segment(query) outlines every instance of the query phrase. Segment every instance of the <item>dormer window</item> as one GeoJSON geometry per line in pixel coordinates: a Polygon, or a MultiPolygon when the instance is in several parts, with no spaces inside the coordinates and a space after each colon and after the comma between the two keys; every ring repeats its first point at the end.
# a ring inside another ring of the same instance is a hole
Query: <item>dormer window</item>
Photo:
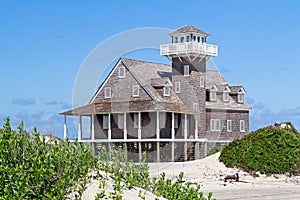
{"type": "Polygon", "coordinates": [[[238,93],[238,103],[244,103],[244,93],[238,93]]]}
{"type": "Polygon", "coordinates": [[[216,86],[214,85],[213,85],[210,91],[210,101],[216,101],[217,99],[217,92],[218,90],[216,86]]]}
{"type": "Polygon", "coordinates": [[[166,86],[163,88],[164,95],[165,97],[169,97],[170,95],[170,87],[166,86]]]}
{"type": "Polygon", "coordinates": [[[223,100],[224,102],[228,102],[229,100],[229,93],[227,92],[223,92],[223,100]]]}
{"type": "Polygon", "coordinates": [[[189,65],[184,65],[184,76],[189,76],[189,65]]]}
{"type": "Polygon", "coordinates": [[[210,101],[216,101],[216,91],[211,91],[210,94],[210,101]]]}
{"type": "Polygon", "coordinates": [[[125,67],[120,67],[119,70],[119,78],[125,78],[125,67]]]}

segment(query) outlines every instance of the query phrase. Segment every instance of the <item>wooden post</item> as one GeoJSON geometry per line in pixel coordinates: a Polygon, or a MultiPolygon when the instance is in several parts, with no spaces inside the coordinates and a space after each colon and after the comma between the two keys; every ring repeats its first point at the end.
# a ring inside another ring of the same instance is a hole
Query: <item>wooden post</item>
{"type": "Polygon", "coordinates": [[[66,119],[66,115],[64,115],[64,139],[67,139],[67,126],[66,119]]]}
{"type": "Polygon", "coordinates": [[[142,135],[141,130],[141,112],[138,112],[138,139],[140,140],[142,136],[141,133],[142,135]]]}
{"type": "Polygon", "coordinates": [[[80,142],[82,138],[82,117],[83,116],[79,115],[78,126],[78,141],[80,142]]]}
{"type": "Polygon", "coordinates": [[[159,112],[157,111],[156,115],[157,119],[156,120],[156,139],[158,140],[160,137],[160,125],[159,121],[160,123],[159,118],[159,112]]]}
{"type": "Polygon", "coordinates": [[[95,123],[94,125],[95,118],[95,114],[92,114],[91,117],[91,138],[93,142],[95,138],[95,123]]]}
{"type": "Polygon", "coordinates": [[[108,117],[108,140],[111,140],[111,115],[109,112],[108,117]]]}
{"type": "MultiPolygon", "coordinates": [[[[127,124],[126,113],[124,113],[124,128],[123,132],[124,136],[124,140],[127,140],[127,124]]],[[[125,142],[125,144],[126,144],[126,143],[125,142]]]]}

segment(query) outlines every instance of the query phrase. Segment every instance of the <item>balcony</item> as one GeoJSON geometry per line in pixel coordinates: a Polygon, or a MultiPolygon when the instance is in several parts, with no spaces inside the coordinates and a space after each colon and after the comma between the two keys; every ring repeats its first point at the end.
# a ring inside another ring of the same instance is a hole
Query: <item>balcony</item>
{"type": "Polygon", "coordinates": [[[165,56],[170,56],[177,55],[177,56],[189,54],[190,55],[196,55],[213,56],[217,56],[218,54],[218,46],[204,43],[192,42],[186,42],[182,43],[178,43],[166,44],[160,45],[160,55],[165,56]]]}

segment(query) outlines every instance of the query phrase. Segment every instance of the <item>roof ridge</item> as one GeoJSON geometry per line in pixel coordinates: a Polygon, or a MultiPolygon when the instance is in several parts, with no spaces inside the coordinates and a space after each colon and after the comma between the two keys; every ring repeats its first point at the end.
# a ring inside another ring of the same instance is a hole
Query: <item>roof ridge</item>
{"type": "Polygon", "coordinates": [[[120,57],[120,59],[124,60],[128,60],[140,62],[150,63],[154,64],[158,64],[168,66],[172,67],[170,66],[172,65],[161,63],[160,63],[152,61],[148,61],[136,59],[123,57],[120,57]]]}

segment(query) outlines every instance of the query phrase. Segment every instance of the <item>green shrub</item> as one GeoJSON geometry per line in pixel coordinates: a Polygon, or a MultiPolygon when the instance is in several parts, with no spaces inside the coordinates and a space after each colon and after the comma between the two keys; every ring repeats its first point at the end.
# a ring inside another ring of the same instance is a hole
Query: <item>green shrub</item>
{"type": "Polygon", "coordinates": [[[11,130],[9,118],[7,119],[3,127],[2,132],[3,133],[0,137],[0,199],[64,199],[72,192],[76,192],[80,197],[89,178],[87,175],[91,168],[96,167],[96,161],[89,146],[75,142],[55,140],[52,144],[47,144],[44,136],[41,136],[35,128],[32,135],[23,130],[23,123],[19,124],[18,131],[11,130]]]}
{"type": "Polygon", "coordinates": [[[286,127],[282,127],[278,124],[266,127],[250,133],[241,139],[237,139],[225,146],[222,151],[219,160],[224,163],[228,167],[237,167],[249,172],[258,171],[265,174],[280,174],[289,172],[291,173],[300,170],[300,138],[299,134],[293,126],[288,122],[286,127]]]}

